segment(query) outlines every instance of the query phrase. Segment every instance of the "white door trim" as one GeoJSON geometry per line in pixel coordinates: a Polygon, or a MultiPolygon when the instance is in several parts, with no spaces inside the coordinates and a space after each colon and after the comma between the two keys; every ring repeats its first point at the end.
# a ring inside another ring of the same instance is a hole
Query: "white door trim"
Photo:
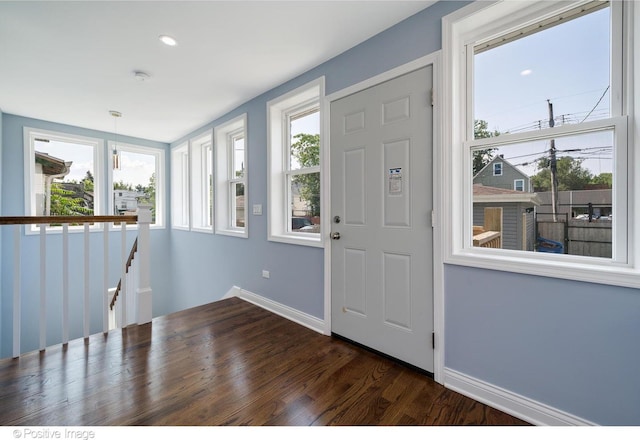
{"type": "Polygon", "coordinates": [[[433,196],[434,220],[433,243],[433,314],[433,320],[435,336],[434,363],[434,378],[437,383],[444,384],[444,285],[443,246],[441,233],[443,200],[439,192],[437,182],[442,182],[442,150],[441,139],[442,127],[441,106],[436,91],[442,90],[441,50],[420,58],[333,93],[324,97],[322,132],[321,164],[322,188],[322,215],[324,251],[324,334],[331,335],[331,241],[330,237],[331,223],[330,148],[330,106],[331,102],[429,65],[433,65],[433,85],[434,95],[433,118],[433,196]]]}

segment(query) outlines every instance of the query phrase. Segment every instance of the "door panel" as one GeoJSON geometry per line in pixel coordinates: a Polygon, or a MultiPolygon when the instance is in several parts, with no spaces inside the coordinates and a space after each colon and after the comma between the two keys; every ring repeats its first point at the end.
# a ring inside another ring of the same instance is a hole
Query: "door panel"
{"type": "Polygon", "coordinates": [[[433,371],[433,350],[431,346],[431,334],[433,330],[432,230],[430,222],[432,205],[432,111],[429,94],[432,84],[432,67],[428,66],[335,101],[331,103],[331,217],[340,216],[340,221],[331,224],[332,233],[339,233],[339,239],[332,240],[332,332],[429,371],[433,371]]]}

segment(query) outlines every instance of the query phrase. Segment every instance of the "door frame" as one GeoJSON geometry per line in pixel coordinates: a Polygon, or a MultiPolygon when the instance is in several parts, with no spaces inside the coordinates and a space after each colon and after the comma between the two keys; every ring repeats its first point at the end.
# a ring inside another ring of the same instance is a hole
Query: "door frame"
{"type": "Polygon", "coordinates": [[[443,151],[441,142],[442,134],[442,104],[438,98],[437,91],[442,90],[441,50],[422,57],[353,85],[324,96],[322,106],[324,113],[322,120],[321,174],[322,178],[321,192],[322,208],[321,222],[323,226],[324,268],[324,334],[331,335],[331,279],[331,257],[332,245],[330,237],[331,229],[331,215],[330,123],[331,119],[330,104],[334,101],[426,66],[432,65],[433,71],[433,143],[433,211],[432,215],[433,233],[433,320],[435,337],[434,360],[434,381],[444,385],[444,275],[442,229],[443,198],[441,192],[437,191],[435,183],[443,181],[442,164],[443,151]]]}

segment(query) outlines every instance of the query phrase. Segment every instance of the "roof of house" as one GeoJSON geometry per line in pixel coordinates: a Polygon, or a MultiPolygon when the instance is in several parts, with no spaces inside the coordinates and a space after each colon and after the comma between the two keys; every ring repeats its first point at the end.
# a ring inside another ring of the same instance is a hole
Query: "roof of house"
{"type": "Polygon", "coordinates": [[[69,173],[72,162],[67,162],[62,159],[55,157],[43,152],[35,151],[35,162],[42,165],[43,174],[48,175],[65,175],[69,173]]]}
{"type": "Polygon", "coordinates": [[[487,186],[477,183],[476,182],[473,186],[473,199],[474,203],[484,203],[488,202],[499,203],[527,203],[536,205],[540,205],[540,201],[536,193],[526,192],[487,186]]]}
{"type": "Polygon", "coordinates": [[[498,155],[490,160],[480,171],[474,175],[474,179],[478,176],[486,169],[491,166],[494,162],[499,161],[513,169],[520,174],[526,179],[529,181],[530,177],[515,166],[512,164],[501,155],[498,155]]]}

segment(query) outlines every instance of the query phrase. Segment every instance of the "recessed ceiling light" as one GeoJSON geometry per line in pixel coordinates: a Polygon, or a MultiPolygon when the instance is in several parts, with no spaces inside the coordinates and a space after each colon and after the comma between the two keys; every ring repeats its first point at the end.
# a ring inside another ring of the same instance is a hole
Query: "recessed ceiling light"
{"type": "Polygon", "coordinates": [[[177,41],[172,37],[167,35],[160,35],[159,37],[160,41],[166,45],[171,46],[175,46],[177,45],[177,41]]]}

